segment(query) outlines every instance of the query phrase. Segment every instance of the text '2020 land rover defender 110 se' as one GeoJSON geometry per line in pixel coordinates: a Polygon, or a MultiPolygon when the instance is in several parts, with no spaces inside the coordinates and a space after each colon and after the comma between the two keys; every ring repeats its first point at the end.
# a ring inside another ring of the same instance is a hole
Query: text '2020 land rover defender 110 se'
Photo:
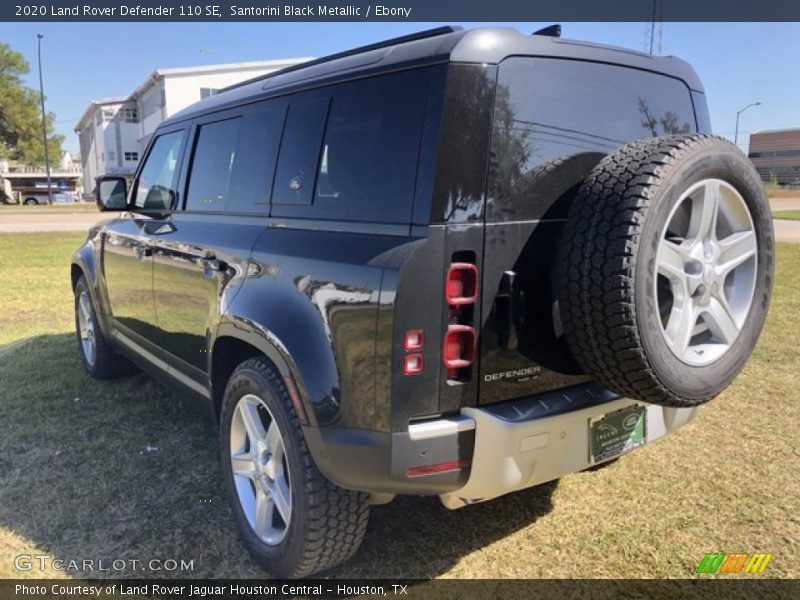
{"type": "Polygon", "coordinates": [[[107,378],[127,372],[132,363],[187,392],[216,417],[225,483],[245,544],[270,572],[283,576],[304,576],[346,560],[358,547],[366,528],[369,506],[402,494],[437,494],[450,509],[483,501],[589,467],[661,437],[692,419],[698,406],[722,391],[743,368],[763,326],[772,284],[774,244],[769,210],[758,175],[741,151],[711,135],[702,84],[684,61],[501,29],[457,30],[445,27],[332,56],[234,86],[169,118],[156,131],[129,190],[124,179],[105,177],[97,185],[101,208],[125,212],[93,229],[72,262],[77,332],[84,366],[93,377],[107,378]]]}

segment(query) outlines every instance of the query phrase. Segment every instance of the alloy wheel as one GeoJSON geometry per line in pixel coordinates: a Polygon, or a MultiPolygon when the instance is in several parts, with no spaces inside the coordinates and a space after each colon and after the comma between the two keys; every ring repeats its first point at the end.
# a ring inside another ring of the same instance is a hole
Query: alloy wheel
{"type": "Polygon", "coordinates": [[[95,365],[96,355],[96,335],[92,313],[91,301],[86,290],[83,290],[80,294],[78,300],[78,329],[82,351],[86,362],[91,366],[95,365]]]}
{"type": "Polygon", "coordinates": [[[717,179],[708,179],[699,182],[688,189],[675,205],[660,237],[656,256],[655,299],[661,322],[664,339],[674,356],[690,366],[704,366],[719,360],[731,347],[741,332],[752,304],[757,274],[757,240],[752,216],[742,196],[727,182],[717,179]]]}
{"type": "Polygon", "coordinates": [[[238,402],[231,421],[230,454],[235,487],[240,505],[251,527],[260,540],[269,545],[278,545],[284,538],[288,530],[292,514],[292,496],[288,465],[283,437],[277,422],[263,400],[252,394],[246,394],[238,402]]]}

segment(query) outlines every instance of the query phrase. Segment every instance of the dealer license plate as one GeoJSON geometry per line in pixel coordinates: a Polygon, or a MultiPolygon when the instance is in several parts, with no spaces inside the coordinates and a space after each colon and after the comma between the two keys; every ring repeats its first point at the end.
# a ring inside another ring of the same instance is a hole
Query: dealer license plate
{"type": "Polygon", "coordinates": [[[614,457],[642,445],[646,442],[646,410],[644,405],[633,405],[625,408],[592,418],[589,422],[590,434],[590,461],[594,464],[614,457]]]}

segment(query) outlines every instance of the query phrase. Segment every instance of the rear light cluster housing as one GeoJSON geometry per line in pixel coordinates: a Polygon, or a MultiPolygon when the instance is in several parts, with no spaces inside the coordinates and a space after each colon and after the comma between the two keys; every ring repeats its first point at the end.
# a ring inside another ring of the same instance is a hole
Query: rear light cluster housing
{"type": "MultiPolygon", "coordinates": [[[[453,260],[447,271],[444,284],[444,296],[448,313],[446,329],[443,336],[442,357],[448,381],[467,381],[471,375],[471,369],[476,357],[477,336],[473,325],[476,312],[475,308],[479,294],[479,272],[475,264],[459,260],[453,260]]],[[[406,330],[403,336],[403,375],[408,376],[420,375],[424,370],[424,358],[425,332],[420,329],[406,330]]]]}
{"type": "Polygon", "coordinates": [[[443,341],[442,358],[444,366],[447,370],[447,380],[452,381],[466,381],[471,375],[471,367],[475,360],[477,337],[473,325],[476,304],[479,292],[479,272],[474,264],[467,262],[453,262],[447,270],[444,289],[445,300],[448,307],[448,321],[443,341]]]}

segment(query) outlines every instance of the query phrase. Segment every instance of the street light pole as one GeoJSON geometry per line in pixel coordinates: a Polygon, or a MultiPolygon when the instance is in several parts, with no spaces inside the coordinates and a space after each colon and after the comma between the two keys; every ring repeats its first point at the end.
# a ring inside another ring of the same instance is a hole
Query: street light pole
{"type": "Polygon", "coordinates": [[[42,122],[42,131],[44,147],[45,163],[47,178],[48,204],[52,205],[52,196],[51,173],[49,159],[47,133],[45,105],[42,70],[41,47],[41,40],[45,37],[41,33],[37,34],[38,42],[38,64],[39,72],[40,94],[42,122]]]}
{"type": "Polygon", "coordinates": [[[755,102],[748,105],[738,111],[737,111],[735,131],[735,139],[734,141],[735,145],[738,145],[738,141],[739,119],[741,114],[749,108],[755,106],[761,105],[761,102],[755,102]]]}

